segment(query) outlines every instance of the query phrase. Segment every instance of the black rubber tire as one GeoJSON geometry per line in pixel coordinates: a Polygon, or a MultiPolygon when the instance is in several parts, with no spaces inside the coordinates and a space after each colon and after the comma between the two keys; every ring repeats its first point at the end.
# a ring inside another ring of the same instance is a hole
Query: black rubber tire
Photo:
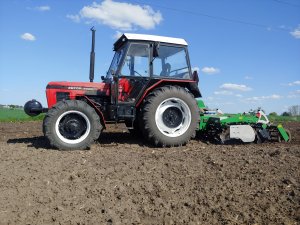
{"type": "Polygon", "coordinates": [[[263,143],[264,139],[260,137],[260,135],[258,131],[259,130],[255,130],[255,138],[254,143],[259,144],[263,143]]]}
{"type": "Polygon", "coordinates": [[[136,118],[133,123],[133,125],[131,121],[129,121],[125,120],[125,124],[129,132],[132,136],[138,137],[142,137],[142,132],[139,125],[138,118],[136,118]]]}
{"type": "Polygon", "coordinates": [[[186,144],[190,139],[195,137],[199,124],[200,118],[199,107],[198,109],[197,103],[192,94],[185,89],[179,86],[172,86],[168,85],[156,89],[147,96],[142,107],[141,124],[144,124],[141,128],[143,132],[143,135],[145,138],[156,146],[161,147],[166,147],[181,146],[186,144]],[[175,137],[171,137],[166,135],[160,131],[156,123],[155,117],[156,111],[162,102],[170,98],[175,98],[179,99],[185,103],[188,107],[191,113],[191,121],[186,131],[180,135],[175,137]]]}
{"type": "Polygon", "coordinates": [[[47,138],[52,146],[60,150],[72,150],[87,149],[94,141],[98,139],[100,135],[103,128],[101,124],[100,119],[98,115],[95,110],[84,101],[76,100],[68,100],[64,101],[60,101],[49,110],[44,119],[43,124],[43,130],[44,134],[47,138]],[[78,143],[68,143],[61,139],[57,133],[56,128],[56,123],[59,118],[62,114],[73,110],[81,113],[85,115],[90,125],[90,130],[87,136],[83,140],[78,143]]]}

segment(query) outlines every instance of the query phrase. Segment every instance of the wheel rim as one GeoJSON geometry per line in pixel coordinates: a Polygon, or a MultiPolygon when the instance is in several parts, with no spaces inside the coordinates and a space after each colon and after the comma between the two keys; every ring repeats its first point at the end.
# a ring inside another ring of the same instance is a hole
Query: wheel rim
{"type": "Polygon", "coordinates": [[[90,120],[88,118],[84,113],[78,111],[72,110],[66,112],[59,116],[59,117],[56,122],[55,127],[55,131],[58,137],[64,142],[70,144],[77,144],[81,142],[86,139],[90,132],[91,128],[90,120]]]}
{"type": "Polygon", "coordinates": [[[158,106],[158,107],[155,114],[155,121],[158,128],[161,133],[169,137],[177,137],[185,133],[188,129],[191,123],[191,113],[190,109],[186,103],[182,100],[178,98],[170,98],[165,100],[158,106]]]}

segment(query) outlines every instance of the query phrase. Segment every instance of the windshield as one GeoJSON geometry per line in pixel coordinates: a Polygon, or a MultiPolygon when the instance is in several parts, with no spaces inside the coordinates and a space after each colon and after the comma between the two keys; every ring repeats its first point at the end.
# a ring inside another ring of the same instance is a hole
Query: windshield
{"type": "Polygon", "coordinates": [[[121,60],[124,53],[124,48],[122,48],[117,51],[116,51],[111,64],[109,70],[108,70],[106,78],[108,79],[112,79],[113,74],[116,73],[117,70],[119,65],[120,61],[121,60]]]}
{"type": "Polygon", "coordinates": [[[129,49],[127,53],[123,67],[120,73],[123,76],[140,76],[144,77],[149,76],[149,63],[150,49],[148,44],[138,43],[131,43],[129,49]]]}

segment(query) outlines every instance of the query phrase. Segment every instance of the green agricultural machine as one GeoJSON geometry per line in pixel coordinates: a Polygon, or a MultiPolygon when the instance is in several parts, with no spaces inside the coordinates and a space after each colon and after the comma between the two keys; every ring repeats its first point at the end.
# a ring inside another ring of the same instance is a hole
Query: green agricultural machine
{"type": "Polygon", "coordinates": [[[230,143],[235,143],[240,142],[245,143],[256,142],[254,143],[271,142],[291,142],[291,135],[289,131],[283,128],[282,124],[276,125],[271,124],[269,120],[265,114],[262,110],[253,111],[248,113],[230,114],[224,114],[218,110],[213,111],[207,110],[205,105],[202,100],[197,100],[200,111],[200,121],[198,135],[199,138],[205,141],[223,144],[230,143]]]}

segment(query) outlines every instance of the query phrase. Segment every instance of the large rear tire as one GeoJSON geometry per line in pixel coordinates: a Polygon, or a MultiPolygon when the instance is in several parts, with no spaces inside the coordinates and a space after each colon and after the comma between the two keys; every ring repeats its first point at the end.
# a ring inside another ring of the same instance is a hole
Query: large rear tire
{"type": "Polygon", "coordinates": [[[98,115],[95,110],[84,101],[76,100],[68,100],[59,102],[49,110],[45,118],[44,117],[43,128],[44,134],[48,139],[51,145],[61,150],[65,150],[86,149],[99,137],[103,127],[102,126],[98,115]]]}
{"type": "Polygon", "coordinates": [[[165,86],[155,90],[147,96],[142,107],[142,120],[144,137],[154,144],[155,146],[168,147],[185,145],[192,137],[195,137],[196,130],[198,127],[200,118],[199,109],[196,101],[192,95],[188,91],[181,87],[177,86],[165,86]]]}

